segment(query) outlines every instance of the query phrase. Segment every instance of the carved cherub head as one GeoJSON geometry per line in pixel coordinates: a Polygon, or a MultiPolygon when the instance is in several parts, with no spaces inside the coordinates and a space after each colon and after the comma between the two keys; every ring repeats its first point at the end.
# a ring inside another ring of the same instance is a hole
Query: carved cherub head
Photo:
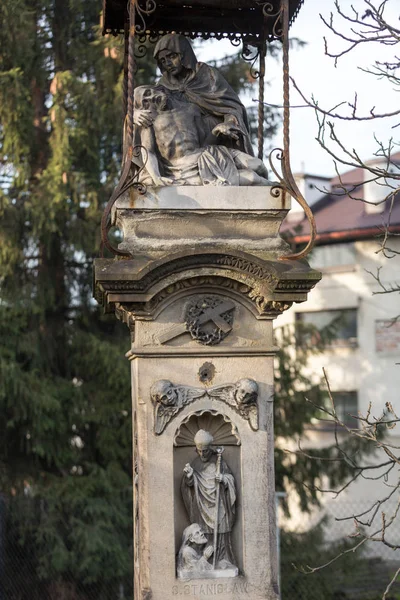
{"type": "Polygon", "coordinates": [[[167,380],[159,380],[152,385],[150,393],[151,393],[152,402],[161,404],[165,406],[172,406],[176,404],[178,399],[177,391],[171,381],[167,380]]]}
{"type": "Polygon", "coordinates": [[[239,407],[247,406],[256,403],[258,395],[258,384],[253,380],[248,378],[244,378],[239,380],[236,384],[235,389],[235,398],[237,403],[239,407]]]}
{"type": "Polygon", "coordinates": [[[158,86],[146,85],[135,87],[134,94],[134,108],[140,110],[151,110],[158,112],[165,110],[167,106],[167,95],[164,89],[158,86]]]}
{"type": "Polygon", "coordinates": [[[210,432],[200,429],[196,434],[194,438],[194,442],[196,446],[196,451],[200,458],[202,462],[208,462],[211,457],[214,453],[212,446],[214,439],[210,432]]]}

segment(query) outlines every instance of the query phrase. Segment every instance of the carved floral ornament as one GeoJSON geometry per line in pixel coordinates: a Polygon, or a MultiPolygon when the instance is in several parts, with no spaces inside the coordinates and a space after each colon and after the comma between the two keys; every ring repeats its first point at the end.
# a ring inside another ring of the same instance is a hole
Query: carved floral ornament
{"type": "Polygon", "coordinates": [[[230,383],[212,387],[207,389],[175,384],[168,380],[158,380],[152,386],[150,392],[154,410],[154,433],[159,436],[169,423],[184,407],[198,399],[206,398],[221,401],[229,405],[243,418],[249,422],[250,426],[254,431],[258,430],[258,383],[251,378],[243,378],[234,383],[230,383]]]}

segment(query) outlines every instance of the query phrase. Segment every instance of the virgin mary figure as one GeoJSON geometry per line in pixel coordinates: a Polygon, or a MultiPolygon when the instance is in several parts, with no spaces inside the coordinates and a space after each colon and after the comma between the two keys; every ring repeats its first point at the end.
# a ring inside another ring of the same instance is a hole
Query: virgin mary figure
{"type": "MultiPolygon", "coordinates": [[[[173,104],[174,98],[180,102],[187,102],[198,106],[201,111],[204,130],[204,139],[208,138],[208,143],[213,143],[240,150],[252,156],[254,155],[250,139],[248,121],[246,111],[238,96],[221,74],[213,67],[198,61],[188,39],[181,34],[167,34],[158,41],[154,50],[154,56],[162,74],[158,84],[167,90],[173,104]]],[[[151,125],[153,119],[143,111],[135,115],[135,123],[145,127],[151,125]]]]}

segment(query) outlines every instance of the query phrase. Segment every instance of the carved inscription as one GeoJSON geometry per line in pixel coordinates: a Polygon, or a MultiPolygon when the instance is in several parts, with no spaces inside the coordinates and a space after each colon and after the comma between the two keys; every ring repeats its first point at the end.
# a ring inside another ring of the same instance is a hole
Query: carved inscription
{"type": "Polygon", "coordinates": [[[244,258],[229,255],[225,255],[218,258],[216,262],[220,264],[234,268],[248,273],[255,276],[260,279],[268,282],[275,285],[277,282],[277,277],[269,271],[258,264],[251,262],[244,258]]]}
{"type": "Polygon", "coordinates": [[[199,584],[191,583],[172,586],[172,595],[177,596],[217,596],[223,594],[247,594],[250,590],[250,585],[246,582],[233,582],[231,583],[215,583],[199,584]]]}
{"type": "Polygon", "coordinates": [[[240,416],[248,421],[253,430],[258,430],[258,384],[250,378],[243,378],[233,384],[225,384],[205,389],[173,384],[170,380],[160,380],[154,383],[151,388],[151,398],[154,408],[154,431],[156,435],[160,435],[171,420],[187,405],[195,400],[206,397],[212,400],[220,400],[231,406],[240,416]]]}

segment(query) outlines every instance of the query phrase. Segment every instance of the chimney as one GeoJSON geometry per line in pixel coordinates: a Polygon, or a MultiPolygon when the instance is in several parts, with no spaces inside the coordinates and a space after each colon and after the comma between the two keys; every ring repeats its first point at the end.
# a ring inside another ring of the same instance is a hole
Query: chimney
{"type": "MultiPolygon", "coordinates": [[[[311,206],[330,191],[330,178],[322,176],[311,175],[304,172],[294,174],[295,181],[301,193],[309,205],[311,206]]],[[[304,211],[296,201],[292,201],[292,208],[287,217],[288,220],[294,223],[300,221],[304,218],[304,211]]]]}
{"type": "Polygon", "coordinates": [[[364,171],[364,177],[363,196],[365,201],[364,205],[366,214],[375,214],[384,212],[386,204],[385,199],[390,193],[392,191],[399,188],[399,181],[390,177],[390,173],[395,172],[395,167],[390,165],[387,171],[385,169],[386,164],[382,161],[376,161],[376,164],[369,164],[369,166],[375,169],[381,169],[383,173],[387,173],[389,177],[382,177],[376,180],[370,181],[374,176],[366,168],[364,171]]]}

